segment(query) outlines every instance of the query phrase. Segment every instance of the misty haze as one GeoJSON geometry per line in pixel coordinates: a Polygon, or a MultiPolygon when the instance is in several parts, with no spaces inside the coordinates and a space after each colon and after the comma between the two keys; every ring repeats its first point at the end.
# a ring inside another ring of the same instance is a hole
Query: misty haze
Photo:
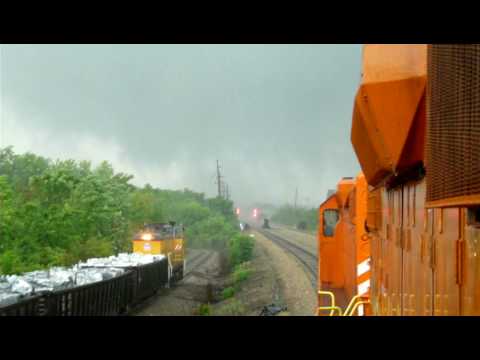
{"type": "MultiPolygon", "coordinates": [[[[0,46],[0,316],[190,316],[194,315],[237,316],[310,316],[318,313],[318,237],[323,228],[320,215],[321,204],[332,201],[338,179],[357,176],[361,170],[350,142],[354,98],[361,80],[361,45],[7,45],[0,46]]],[[[325,223],[332,236],[338,219],[334,209],[325,223]]]]}
{"type": "Polygon", "coordinates": [[[341,176],[356,176],[360,169],[350,145],[350,125],[355,92],[360,80],[361,45],[101,45],[2,45],[0,49],[1,119],[0,147],[12,146],[16,153],[30,152],[53,159],[91,160],[95,165],[106,159],[116,170],[133,175],[132,183],[142,187],[146,182],[155,187],[169,189],[188,188],[212,197],[216,195],[216,159],[220,162],[222,174],[235,204],[245,206],[253,203],[292,204],[298,186],[298,204],[315,208],[326,198],[327,192],[341,176]]]}

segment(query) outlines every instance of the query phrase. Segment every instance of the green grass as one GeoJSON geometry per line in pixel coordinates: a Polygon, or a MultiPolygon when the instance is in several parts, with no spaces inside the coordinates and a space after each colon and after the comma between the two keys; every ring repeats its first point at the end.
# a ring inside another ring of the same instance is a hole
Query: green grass
{"type": "Polygon", "coordinates": [[[208,316],[212,314],[212,310],[210,304],[201,304],[198,310],[198,314],[201,316],[208,316]]]}
{"type": "Polygon", "coordinates": [[[224,305],[223,307],[218,310],[218,315],[229,316],[236,316],[243,315],[246,311],[245,307],[240,301],[236,299],[232,299],[229,303],[224,305]]]}
{"type": "Polygon", "coordinates": [[[232,287],[228,287],[224,289],[223,288],[222,294],[222,298],[225,300],[229,298],[232,298],[235,294],[235,289],[232,287]]]}
{"type": "Polygon", "coordinates": [[[237,284],[246,280],[249,278],[252,272],[249,262],[245,262],[236,266],[233,273],[232,272],[233,284],[237,284]]]}

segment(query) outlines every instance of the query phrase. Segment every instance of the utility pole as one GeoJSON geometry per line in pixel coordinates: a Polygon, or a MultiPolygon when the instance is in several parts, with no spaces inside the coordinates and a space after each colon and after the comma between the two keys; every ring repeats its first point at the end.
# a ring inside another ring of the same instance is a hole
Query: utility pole
{"type": "Polygon", "coordinates": [[[220,171],[219,161],[217,159],[217,183],[218,193],[218,197],[222,197],[222,182],[221,178],[222,178],[220,171]]]}
{"type": "Polygon", "coordinates": [[[294,215],[295,221],[297,224],[298,220],[298,213],[297,209],[298,193],[298,187],[296,187],[295,195],[294,206],[294,215]]]}
{"type": "Polygon", "coordinates": [[[298,187],[296,187],[295,195],[294,206],[295,212],[297,208],[298,190],[298,187]]]}
{"type": "Polygon", "coordinates": [[[226,191],[225,196],[227,201],[228,199],[229,201],[230,197],[229,187],[227,183],[225,183],[226,191]]]}

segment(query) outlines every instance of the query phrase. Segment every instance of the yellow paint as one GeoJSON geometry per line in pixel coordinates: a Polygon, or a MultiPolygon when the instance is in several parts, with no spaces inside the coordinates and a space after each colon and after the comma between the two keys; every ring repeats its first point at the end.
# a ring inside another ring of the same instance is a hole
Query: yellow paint
{"type": "Polygon", "coordinates": [[[155,255],[162,254],[162,249],[163,241],[150,241],[138,240],[134,240],[133,243],[133,253],[150,254],[155,255]]]}
{"type": "Polygon", "coordinates": [[[133,240],[133,252],[136,253],[158,255],[162,254],[166,256],[171,252],[172,263],[174,267],[178,264],[183,264],[185,253],[184,238],[169,238],[171,239],[155,240],[148,241],[142,240],[133,240]]]}

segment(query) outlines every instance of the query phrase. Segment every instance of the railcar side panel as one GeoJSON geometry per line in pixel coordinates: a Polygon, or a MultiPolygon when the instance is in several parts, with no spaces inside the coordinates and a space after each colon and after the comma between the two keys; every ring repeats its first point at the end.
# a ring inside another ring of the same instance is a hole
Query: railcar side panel
{"type": "Polygon", "coordinates": [[[479,219],[475,219],[474,214],[480,212],[477,207],[475,211],[463,209],[464,229],[463,235],[458,247],[460,260],[459,269],[461,276],[461,315],[480,316],[480,226],[479,219]]]}
{"type": "Polygon", "coordinates": [[[434,276],[434,315],[448,316],[449,315],[459,315],[459,291],[460,291],[456,278],[456,243],[460,236],[459,219],[459,208],[438,208],[434,210],[434,219],[433,254],[434,276]]]}

